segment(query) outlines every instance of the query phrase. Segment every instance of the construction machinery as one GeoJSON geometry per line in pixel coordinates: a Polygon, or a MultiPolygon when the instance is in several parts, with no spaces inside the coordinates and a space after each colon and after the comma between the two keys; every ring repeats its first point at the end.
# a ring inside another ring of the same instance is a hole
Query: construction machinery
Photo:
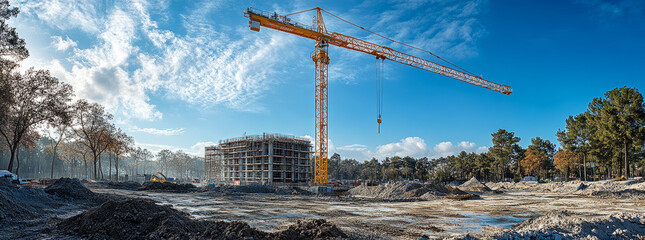
{"type": "MultiPolygon", "coordinates": [[[[327,169],[328,141],[328,67],[330,60],[328,53],[329,45],[336,46],[373,55],[379,61],[389,60],[439,74],[508,95],[513,92],[510,86],[490,82],[451,63],[428,51],[390,39],[359,26],[317,7],[315,8],[285,15],[281,15],[252,8],[244,10],[244,16],[249,19],[249,28],[254,31],[260,31],[261,26],[289,33],[315,41],[314,50],[311,54],[311,58],[315,63],[315,149],[314,182],[318,184],[326,184],[328,180],[327,169]],[[368,32],[396,43],[428,53],[454,67],[453,68],[428,60],[398,51],[353,37],[334,32],[328,32],[323,21],[323,12],[368,32]],[[303,24],[292,20],[289,16],[310,11],[316,11],[312,25],[303,24]]],[[[383,76],[377,75],[377,89],[378,100],[377,121],[380,133],[382,99],[382,80],[378,79],[383,76]]]]}
{"type": "Polygon", "coordinates": [[[156,172],[152,174],[149,181],[152,182],[158,182],[163,183],[168,181],[168,180],[165,175],[160,172],[156,172]]]}

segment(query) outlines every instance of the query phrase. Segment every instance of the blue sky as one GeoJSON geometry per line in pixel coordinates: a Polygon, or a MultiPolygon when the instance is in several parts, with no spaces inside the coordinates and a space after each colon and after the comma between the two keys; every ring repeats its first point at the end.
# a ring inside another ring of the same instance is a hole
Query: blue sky
{"type": "MultiPolygon", "coordinates": [[[[250,31],[243,10],[249,7],[286,14],[319,6],[341,17],[386,36],[430,51],[494,82],[510,85],[515,91],[509,96],[394,62],[386,62],[382,133],[377,135],[375,87],[375,60],[371,56],[335,47],[330,47],[329,130],[332,152],[361,160],[397,155],[438,157],[457,153],[462,150],[482,152],[491,144],[491,133],[500,128],[515,132],[525,147],[534,136],[556,141],[555,132],[562,127],[567,116],[584,112],[590,100],[613,88],[625,86],[645,89],[645,78],[642,73],[645,68],[645,2],[640,0],[502,1],[290,1],[114,1],[10,1],[23,12],[10,23],[27,42],[31,55],[22,66],[49,69],[56,76],[74,87],[78,97],[101,103],[114,114],[116,124],[134,137],[137,144],[154,152],[166,148],[201,155],[204,147],[221,139],[265,132],[314,136],[314,65],[309,56],[313,48],[313,41],[265,28],[258,32],[250,31]]],[[[436,60],[427,54],[389,42],[325,15],[328,30],[357,37],[431,60],[436,60]]],[[[310,23],[312,15],[294,15],[299,22],[310,23]]]]}

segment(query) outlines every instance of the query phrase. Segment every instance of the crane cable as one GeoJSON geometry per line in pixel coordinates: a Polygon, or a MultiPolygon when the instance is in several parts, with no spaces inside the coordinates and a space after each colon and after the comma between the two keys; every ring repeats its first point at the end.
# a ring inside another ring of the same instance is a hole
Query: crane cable
{"type": "Polygon", "coordinates": [[[383,96],[384,90],[383,85],[384,79],[383,75],[384,69],[384,62],[385,58],[381,57],[377,57],[376,60],[376,87],[377,113],[378,133],[380,133],[380,125],[382,122],[381,115],[382,117],[383,103],[383,96]]]}
{"type": "Polygon", "coordinates": [[[335,15],[323,9],[320,10],[323,11],[332,16],[361,29],[368,32],[392,42],[400,44],[414,49],[428,53],[433,56],[467,73],[474,75],[476,75],[450,62],[431,52],[420,48],[403,43],[390,38],[384,36],[360,26],[342,18],[335,15]]]}

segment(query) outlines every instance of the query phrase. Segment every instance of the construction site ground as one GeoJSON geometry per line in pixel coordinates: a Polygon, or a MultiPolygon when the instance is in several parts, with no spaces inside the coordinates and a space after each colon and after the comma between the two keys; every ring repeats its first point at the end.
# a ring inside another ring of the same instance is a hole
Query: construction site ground
{"type": "Polygon", "coordinates": [[[528,219],[554,212],[565,211],[588,218],[628,212],[645,214],[645,201],[631,198],[624,199],[614,198],[600,198],[581,195],[524,191],[511,191],[500,194],[481,194],[480,199],[464,200],[439,199],[427,201],[393,201],[385,202],[377,200],[309,195],[242,194],[232,195],[214,195],[208,192],[186,193],[168,193],[124,190],[120,189],[93,189],[96,192],[151,199],[164,203],[172,204],[174,208],[187,212],[196,219],[222,219],[243,221],[256,228],[270,232],[282,229],[303,219],[322,218],[336,225],[346,232],[353,232],[378,239],[419,239],[424,236],[431,238],[441,238],[458,237],[470,233],[475,235],[490,232],[499,232],[501,228],[508,228],[528,219]]]}
{"type": "Polygon", "coordinates": [[[274,188],[260,185],[239,187],[197,188],[188,185],[148,184],[81,181],[74,179],[61,179],[46,188],[20,187],[0,183],[0,239],[280,239],[472,239],[476,238],[485,239],[645,239],[645,183],[636,181],[532,184],[510,183],[493,183],[484,185],[474,179],[455,188],[434,184],[398,183],[391,186],[359,187],[349,190],[353,194],[318,195],[286,187],[274,188]],[[450,196],[464,196],[467,189],[476,189],[476,197],[458,198],[468,200],[457,200],[450,196]],[[406,198],[391,198],[398,194],[406,198]]]}

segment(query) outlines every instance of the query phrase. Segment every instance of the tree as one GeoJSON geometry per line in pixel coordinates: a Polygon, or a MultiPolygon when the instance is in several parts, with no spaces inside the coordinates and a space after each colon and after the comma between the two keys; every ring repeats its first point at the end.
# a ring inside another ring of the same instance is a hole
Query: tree
{"type": "Polygon", "coordinates": [[[112,141],[113,141],[110,145],[110,151],[115,155],[116,181],[119,182],[119,157],[125,154],[130,150],[130,146],[134,144],[133,138],[129,136],[120,129],[116,129],[118,130],[112,135],[112,141]]]}
{"type": "Polygon", "coordinates": [[[617,158],[622,155],[624,162],[624,176],[629,177],[629,162],[630,154],[635,152],[642,148],[645,141],[645,107],[642,96],[637,89],[624,87],[614,89],[605,93],[605,99],[599,98],[594,99],[589,107],[593,116],[592,121],[597,130],[595,136],[602,143],[612,146],[612,149],[620,149],[623,151],[614,151],[614,157],[617,158]]]}
{"type": "Polygon", "coordinates": [[[171,151],[167,149],[163,149],[157,153],[157,160],[159,163],[161,167],[161,172],[167,175],[169,170],[172,166],[172,151],[171,151]]]}
{"type": "Polygon", "coordinates": [[[575,165],[577,158],[576,154],[570,151],[562,149],[559,149],[557,153],[555,154],[554,158],[554,162],[555,168],[565,173],[566,177],[566,180],[568,180],[570,175],[570,169],[575,167],[575,165]]]}
{"type": "Polygon", "coordinates": [[[5,118],[10,107],[15,102],[13,98],[14,97],[12,84],[20,76],[15,71],[18,66],[17,62],[27,58],[29,54],[25,46],[25,41],[19,37],[15,29],[7,25],[6,21],[13,17],[17,16],[19,12],[19,8],[10,8],[8,0],[0,0],[0,125],[5,122],[5,118]]]}
{"type": "Polygon", "coordinates": [[[57,156],[58,147],[65,136],[71,123],[71,118],[72,114],[70,113],[71,108],[68,108],[59,115],[54,117],[53,121],[51,121],[50,126],[51,129],[48,129],[47,133],[49,138],[52,139],[49,149],[52,156],[51,167],[50,178],[54,179],[54,162],[57,156]]]}
{"type": "Polygon", "coordinates": [[[555,144],[552,143],[548,140],[541,139],[540,137],[536,137],[536,138],[531,139],[532,144],[528,146],[528,149],[530,149],[534,151],[542,153],[546,157],[546,161],[544,161],[542,166],[540,166],[543,170],[544,168],[544,173],[547,173],[552,167],[553,158],[555,153],[555,144]]]}
{"type": "Polygon", "coordinates": [[[542,152],[533,150],[529,148],[526,152],[526,156],[521,161],[521,166],[525,169],[525,173],[528,174],[534,174],[534,173],[539,176],[539,170],[543,168],[542,167],[546,163],[548,159],[546,154],[542,152]]]}
{"type": "Polygon", "coordinates": [[[7,25],[6,22],[8,20],[12,17],[16,17],[19,12],[19,8],[10,8],[9,1],[7,0],[0,0],[0,57],[4,58],[7,57],[12,58],[17,61],[23,60],[29,56],[29,52],[26,48],[26,44],[24,40],[18,36],[16,29],[7,25]]]}
{"type": "MultiPolygon", "coordinates": [[[[494,160],[494,162],[497,167],[498,171],[501,175],[500,178],[505,178],[506,169],[511,161],[516,160],[519,167],[519,165],[519,158],[514,160],[514,156],[517,156],[520,149],[517,144],[520,140],[520,138],[514,136],[514,132],[509,132],[504,129],[500,129],[496,132],[491,134],[493,138],[492,140],[493,146],[489,148],[489,153],[494,160]]],[[[519,174],[519,168],[518,169],[519,174]]]]}
{"type": "Polygon", "coordinates": [[[586,168],[587,156],[592,149],[598,150],[598,148],[592,148],[592,137],[595,133],[595,127],[590,122],[591,115],[587,112],[576,116],[570,116],[566,121],[566,131],[558,130],[557,135],[558,140],[566,150],[570,151],[582,156],[583,164],[583,180],[587,180],[586,168]]]}
{"type": "Polygon", "coordinates": [[[18,145],[24,135],[38,125],[45,123],[53,123],[57,116],[65,115],[69,108],[69,102],[72,95],[73,95],[71,86],[61,82],[56,78],[51,76],[49,71],[41,70],[35,70],[31,67],[23,76],[9,79],[14,98],[13,104],[10,105],[0,126],[0,134],[4,139],[11,152],[8,169],[12,171],[15,154],[18,149],[18,145]]]}
{"type": "Polygon", "coordinates": [[[92,154],[94,166],[94,178],[97,179],[99,178],[97,166],[100,154],[106,150],[110,143],[108,138],[111,134],[110,130],[113,128],[108,121],[112,119],[112,115],[105,112],[104,107],[95,103],[89,103],[83,99],[76,102],[74,107],[76,126],[73,131],[79,142],[89,149],[92,154]]]}

